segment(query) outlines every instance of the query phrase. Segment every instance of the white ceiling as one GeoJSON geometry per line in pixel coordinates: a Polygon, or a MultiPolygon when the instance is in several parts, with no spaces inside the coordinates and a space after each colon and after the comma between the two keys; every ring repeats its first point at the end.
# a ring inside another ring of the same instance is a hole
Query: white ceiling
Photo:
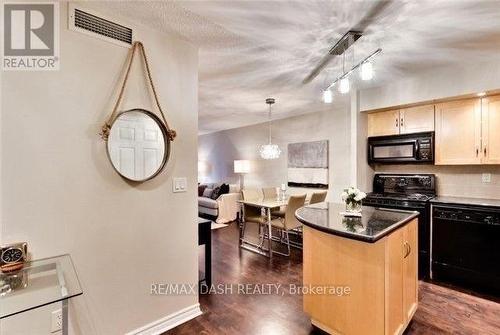
{"type": "MultiPolygon", "coordinates": [[[[333,105],[326,105],[321,102],[321,89],[341,73],[341,60],[336,59],[311,83],[305,85],[301,82],[331,47],[345,32],[354,27],[377,5],[377,1],[227,1],[123,2],[102,2],[96,5],[104,11],[127,17],[144,25],[181,36],[200,46],[199,61],[199,118],[200,134],[264,122],[267,116],[266,97],[275,97],[277,101],[273,108],[273,118],[280,118],[312,112],[342,108],[348,105],[348,97],[335,94],[333,105]]],[[[375,60],[376,78],[368,84],[356,80],[353,84],[355,88],[381,85],[387,82],[441,66],[450,66],[485,61],[498,56],[500,51],[500,1],[451,0],[413,1],[394,0],[369,22],[363,36],[347,51],[346,68],[380,47],[384,50],[375,60]]]]}

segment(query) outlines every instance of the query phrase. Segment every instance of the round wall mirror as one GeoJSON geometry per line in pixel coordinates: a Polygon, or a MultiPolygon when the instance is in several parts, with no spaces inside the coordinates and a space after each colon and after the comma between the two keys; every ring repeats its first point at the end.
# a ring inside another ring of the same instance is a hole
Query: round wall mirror
{"type": "Polygon", "coordinates": [[[168,160],[170,152],[170,141],[167,136],[167,132],[166,128],[159,118],[154,114],[148,111],[141,109],[133,109],[119,113],[111,126],[107,144],[107,152],[114,169],[123,177],[129,180],[138,182],[148,180],[154,177],[160,173],[168,160]]]}

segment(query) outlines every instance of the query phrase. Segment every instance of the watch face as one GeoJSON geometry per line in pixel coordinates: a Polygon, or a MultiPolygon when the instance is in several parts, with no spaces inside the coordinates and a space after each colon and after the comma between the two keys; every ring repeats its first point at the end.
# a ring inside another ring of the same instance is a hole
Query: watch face
{"type": "Polygon", "coordinates": [[[20,261],[23,257],[23,253],[21,249],[16,248],[12,248],[4,251],[1,256],[1,260],[6,263],[12,263],[20,261]]]}

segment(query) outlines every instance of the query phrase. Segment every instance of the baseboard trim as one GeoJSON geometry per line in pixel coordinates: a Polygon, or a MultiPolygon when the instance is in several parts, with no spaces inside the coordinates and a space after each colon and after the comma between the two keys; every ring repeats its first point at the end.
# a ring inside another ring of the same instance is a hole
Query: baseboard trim
{"type": "Polygon", "coordinates": [[[202,314],[199,303],[193,305],[159,319],[139,328],[125,334],[127,335],[159,335],[202,314]]]}

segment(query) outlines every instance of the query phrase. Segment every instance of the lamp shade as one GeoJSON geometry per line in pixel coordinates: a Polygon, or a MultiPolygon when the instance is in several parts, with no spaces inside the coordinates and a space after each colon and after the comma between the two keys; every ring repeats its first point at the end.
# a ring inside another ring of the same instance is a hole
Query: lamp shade
{"type": "Polygon", "coordinates": [[[198,174],[205,174],[208,170],[208,163],[205,161],[198,160],[198,174]]]}
{"type": "Polygon", "coordinates": [[[250,171],[250,161],[246,160],[235,160],[234,163],[234,173],[249,173],[250,171]]]}

